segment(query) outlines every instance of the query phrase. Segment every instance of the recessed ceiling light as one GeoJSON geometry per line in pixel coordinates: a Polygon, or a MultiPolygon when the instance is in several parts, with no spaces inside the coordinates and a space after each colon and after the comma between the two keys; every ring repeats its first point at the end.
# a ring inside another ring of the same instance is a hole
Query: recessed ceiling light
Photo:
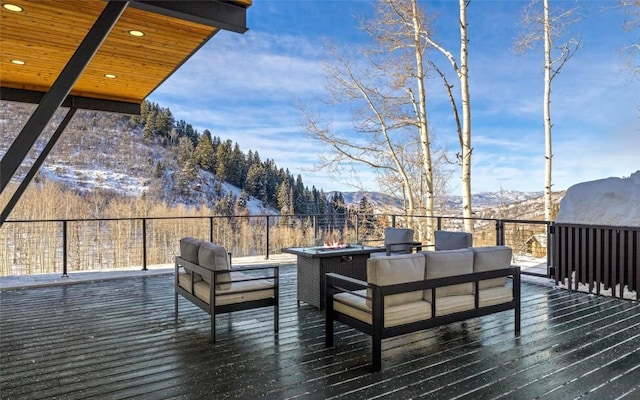
{"type": "Polygon", "coordinates": [[[22,12],[23,10],[23,8],[17,5],[16,5],[9,3],[5,3],[1,6],[7,10],[9,11],[16,12],[22,12]]]}
{"type": "Polygon", "coordinates": [[[20,60],[15,59],[11,60],[11,63],[18,65],[25,65],[26,63],[27,62],[20,60]]]}
{"type": "Polygon", "coordinates": [[[111,79],[115,79],[117,76],[114,74],[104,74],[105,77],[111,79]]]}
{"type": "Polygon", "coordinates": [[[144,36],[145,34],[144,32],[137,30],[129,30],[128,32],[131,36],[140,37],[144,36]]]}

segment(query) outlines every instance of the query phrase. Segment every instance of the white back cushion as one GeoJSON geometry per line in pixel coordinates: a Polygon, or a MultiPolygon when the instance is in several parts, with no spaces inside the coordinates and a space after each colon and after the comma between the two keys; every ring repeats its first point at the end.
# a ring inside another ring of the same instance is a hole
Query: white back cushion
{"type": "MultiPolygon", "coordinates": [[[[428,251],[419,253],[426,257],[426,279],[432,279],[458,275],[469,274],[473,272],[473,253],[471,249],[460,249],[458,250],[428,251]]],[[[447,286],[436,289],[436,297],[441,297],[455,295],[466,295],[473,294],[473,283],[465,283],[449,286],[447,286]]],[[[431,290],[425,290],[425,300],[431,301],[431,290]]]]}
{"type": "MultiPolygon", "coordinates": [[[[380,286],[390,285],[422,280],[424,279],[425,273],[424,256],[420,254],[408,254],[370,258],[367,261],[367,282],[380,286]]],[[[385,301],[385,307],[393,306],[421,300],[423,290],[386,296],[385,301]]],[[[367,306],[372,307],[372,301],[367,298],[367,306]]],[[[368,290],[367,297],[372,298],[371,290],[368,290]]]]}
{"type": "MultiPolygon", "coordinates": [[[[210,242],[202,242],[199,247],[198,256],[198,262],[201,267],[215,271],[229,271],[230,269],[228,254],[225,248],[210,242]]],[[[224,274],[219,274],[217,278],[219,285],[219,289],[224,290],[230,288],[230,276],[228,272],[224,274]]],[[[203,276],[203,278],[207,283],[211,284],[209,278],[203,276]]]]}
{"type": "Polygon", "coordinates": [[[185,237],[180,240],[180,256],[185,260],[198,265],[198,251],[201,241],[195,238],[191,237],[185,237]]]}
{"type": "MultiPolygon", "coordinates": [[[[505,268],[509,268],[511,264],[512,253],[512,249],[506,246],[489,246],[485,247],[476,247],[472,249],[474,256],[474,272],[480,272],[505,268]]],[[[506,282],[506,277],[480,281],[479,288],[482,289],[496,287],[504,287],[506,282]]]]}

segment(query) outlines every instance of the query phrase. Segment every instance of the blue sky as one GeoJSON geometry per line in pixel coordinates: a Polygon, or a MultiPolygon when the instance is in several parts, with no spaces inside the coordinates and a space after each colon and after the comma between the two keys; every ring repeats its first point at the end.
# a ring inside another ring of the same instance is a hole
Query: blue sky
{"type": "MultiPolygon", "coordinates": [[[[353,191],[348,179],[332,176],[327,171],[311,172],[323,147],[308,137],[303,128],[304,118],[297,106],[298,101],[321,114],[326,80],[320,63],[328,57],[324,49],[325,39],[342,48],[358,48],[369,39],[359,28],[356,16],[371,16],[374,1],[255,0],[247,15],[249,31],[242,35],[223,31],[214,37],[150,96],[149,100],[171,109],[176,119],[184,119],[201,132],[207,128],[216,136],[237,142],[244,152],[257,151],[263,159],[273,159],[279,167],[287,168],[294,176],[301,174],[305,185],[330,190],[353,191]]],[[[552,104],[553,138],[553,182],[555,190],[566,189],[576,183],[616,176],[628,176],[640,168],[640,80],[623,68],[627,60],[623,47],[639,42],[640,31],[626,32],[623,28],[624,15],[613,1],[579,1],[583,19],[571,27],[571,34],[582,37],[582,46],[553,82],[552,104]]],[[[526,2],[473,0],[468,8],[470,88],[472,113],[472,192],[508,190],[542,191],[544,186],[544,136],[542,120],[543,65],[541,48],[521,55],[513,50],[521,25],[521,11],[526,2]]],[[[430,93],[427,107],[436,144],[456,153],[458,146],[449,103],[439,80],[428,81],[430,93]]],[[[436,13],[436,39],[457,56],[459,52],[458,1],[422,1],[421,5],[430,13],[436,13]]],[[[353,123],[349,114],[326,110],[324,117],[347,136],[353,123]]],[[[360,177],[369,190],[379,190],[369,171],[363,170],[360,177]]],[[[459,194],[459,173],[455,173],[450,184],[451,194],[459,194]]],[[[575,2],[551,0],[551,7],[573,7],[575,2]]],[[[448,64],[436,59],[451,81],[456,82],[448,64]]]]}

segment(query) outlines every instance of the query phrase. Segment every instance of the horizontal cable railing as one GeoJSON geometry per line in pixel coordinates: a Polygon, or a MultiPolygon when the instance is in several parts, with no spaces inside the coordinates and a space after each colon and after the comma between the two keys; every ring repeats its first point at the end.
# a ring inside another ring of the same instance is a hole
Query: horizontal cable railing
{"type": "MultiPolygon", "coordinates": [[[[316,246],[329,242],[382,244],[384,226],[404,227],[411,223],[406,215],[385,214],[365,215],[347,213],[339,216],[326,214],[296,216],[290,215],[186,216],[162,217],[38,220],[8,220],[0,228],[0,276],[38,274],[60,272],[64,275],[76,271],[129,269],[138,267],[145,270],[151,265],[170,264],[179,250],[179,239],[188,235],[221,244],[231,251],[234,257],[263,256],[268,259],[271,254],[278,254],[284,247],[316,246]]],[[[532,258],[530,237],[546,233],[548,223],[543,221],[478,219],[474,220],[474,246],[504,244],[514,248],[515,260],[532,258]]],[[[411,224],[416,231],[416,240],[422,241],[425,249],[432,248],[433,242],[428,233],[430,228],[448,230],[463,230],[465,218],[440,216],[435,217],[413,216],[411,224]]],[[[533,259],[538,263],[547,256],[544,250],[533,259]]]]}

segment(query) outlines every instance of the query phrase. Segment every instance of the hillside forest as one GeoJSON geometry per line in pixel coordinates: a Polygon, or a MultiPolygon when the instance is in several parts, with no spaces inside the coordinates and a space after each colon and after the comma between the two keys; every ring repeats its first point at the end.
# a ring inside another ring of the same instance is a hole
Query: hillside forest
{"type": "MultiPolygon", "coordinates": [[[[169,262],[177,250],[178,239],[184,236],[209,237],[232,251],[235,256],[264,254],[292,246],[321,244],[326,241],[360,242],[382,238],[383,227],[393,224],[377,201],[363,195],[356,201],[346,201],[342,193],[326,193],[321,189],[305,187],[301,175],[295,176],[269,159],[262,160],[257,151],[245,152],[229,140],[224,140],[208,131],[199,132],[184,120],[174,121],[171,110],[146,101],[139,116],[132,116],[83,111],[77,113],[9,217],[9,221],[66,220],[67,249],[66,260],[61,259],[62,227],[60,222],[5,223],[0,229],[0,275],[58,272],[64,262],[73,270],[113,269],[142,264],[145,245],[147,264],[163,264],[169,262]],[[309,218],[308,214],[323,214],[322,218],[309,218]]],[[[0,153],[4,154],[32,112],[33,105],[0,102],[1,130],[0,153]]],[[[527,211],[541,207],[519,206],[507,202],[484,217],[533,218],[527,211]]],[[[477,225],[474,234],[478,242],[495,243],[495,228],[489,223],[477,225]]],[[[59,112],[36,144],[34,153],[29,156],[32,161],[63,117],[59,112]]],[[[538,228],[519,229],[522,244],[538,228]]],[[[0,199],[0,204],[5,205],[13,191],[5,190],[0,199]]],[[[422,241],[420,227],[416,225],[416,239],[422,241]]],[[[23,165],[17,175],[24,175],[27,169],[23,165]]],[[[400,218],[396,225],[407,226],[400,218]]],[[[450,229],[463,229],[451,224],[450,229]]]]}
{"type": "MultiPolygon", "coordinates": [[[[96,204],[92,210],[81,211],[84,207],[75,207],[71,215],[55,207],[49,208],[44,215],[34,215],[23,207],[29,197],[27,192],[11,215],[12,219],[35,218],[99,218],[123,216],[123,204],[136,203],[136,197],[143,201],[144,206],[129,206],[125,216],[144,216],[165,215],[168,208],[183,208],[212,215],[244,215],[260,212],[290,215],[339,213],[344,211],[344,200],[341,193],[325,194],[322,189],[306,187],[300,174],[295,177],[288,169],[277,166],[272,159],[262,159],[257,151],[249,150],[245,153],[237,144],[214,135],[207,128],[201,133],[185,120],[175,121],[170,109],[145,101],[138,116],[132,116],[83,111],[77,113],[34,180],[37,185],[31,185],[30,189],[49,183],[59,186],[58,191],[82,197],[83,202],[96,204]],[[259,205],[258,209],[248,210],[250,200],[259,205]],[[106,182],[115,176],[121,180],[115,184],[106,182]],[[102,175],[95,173],[101,170],[109,171],[102,175]]],[[[0,103],[3,127],[0,150],[5,151],[30,114],[32,106],[7,102],[0,103]]],[[[44,136],[50,135],[61,116],[57,115],[44,136]]],[[[42,148],[44,137],[35,145],[42,148]]],[[[17,173],[26,173],[26,166],[17,173]]],[[[366,196],[363,201],[366,208],[366,196]]]]}

